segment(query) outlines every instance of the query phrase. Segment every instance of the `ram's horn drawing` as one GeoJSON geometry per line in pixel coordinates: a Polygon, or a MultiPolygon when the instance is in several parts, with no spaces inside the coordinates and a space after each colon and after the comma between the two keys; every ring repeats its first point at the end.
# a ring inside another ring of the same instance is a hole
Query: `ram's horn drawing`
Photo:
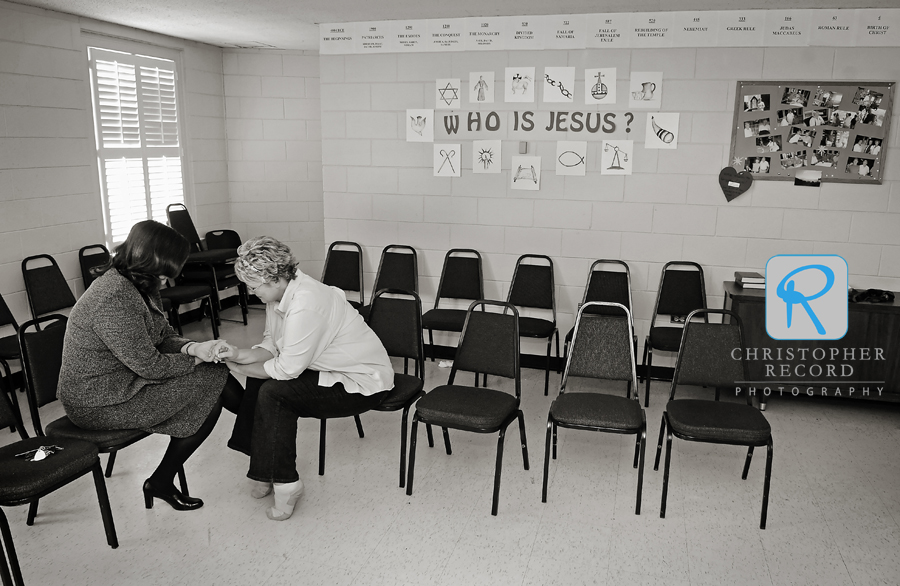
{"type": "Polygon", "coordinates": [[[655,118],[651,116],[651,121],[652,127],[654,132],[661,141],[667,144],[672,143],[675,137],[673,133],[657,125],[655,121],[655,118]]]}

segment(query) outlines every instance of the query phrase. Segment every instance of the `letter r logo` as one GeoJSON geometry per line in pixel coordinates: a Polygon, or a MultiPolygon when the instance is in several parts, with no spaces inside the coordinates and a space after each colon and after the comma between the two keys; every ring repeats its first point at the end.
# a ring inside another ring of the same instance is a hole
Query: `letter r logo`
{"type": "Polygon", "coordinates": [[[848,265],[842,257],[835,255],[776,255],[769,260],[766,267],[766,327],[770,338],[782,340],[834,340],[843,338],[848,328],[848,265]]]}

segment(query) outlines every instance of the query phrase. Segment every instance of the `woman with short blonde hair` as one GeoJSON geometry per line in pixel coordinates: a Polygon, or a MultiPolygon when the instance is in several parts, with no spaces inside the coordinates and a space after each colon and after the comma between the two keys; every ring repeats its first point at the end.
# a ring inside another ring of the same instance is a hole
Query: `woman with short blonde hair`
{"type": "Polygon", "coordinates": [[[296,442],[298,417],[322,419],[357,415],[380,405],[393,387],[393,369],[386,351],[376,335],[347,301],[343,291],[323,284],[300,271],[289,247],[270,236],[249,239],[239,249],[235,269],[237,276],[266,306],[266,326],[262,341],[248,350],[230,346],[220,355],[232,371],[247,376],[245,400],[258,393],[252,428],[249,477],[257,483],[250,494],[259,499],[274,491],[275,506],[266,511],[271,520],[284,520],[290,517],[304,487],[296,469],[296,442]]]}

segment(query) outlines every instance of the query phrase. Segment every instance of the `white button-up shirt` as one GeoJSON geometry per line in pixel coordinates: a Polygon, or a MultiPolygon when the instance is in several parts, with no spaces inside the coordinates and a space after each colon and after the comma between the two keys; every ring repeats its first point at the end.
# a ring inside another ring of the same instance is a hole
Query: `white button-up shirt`
{"type": "Polygon", "coordinates": [[[264,363],[264,368],[271,378],[278,380],[289,380],[297,377],[308,368],[319,372],[318,384],[327,388],[341,382],[347,392],[370,395],[393,388],[393,369],[387,353],[377,335],[371,330],[357,311],[347,302],[343,291],[323,284],[298,270],[294,279],[290,281],[280,302],[266,304],[266,326],[263,340],[253,348],[263,348],[272,353],[273,358],[264,363]]]}

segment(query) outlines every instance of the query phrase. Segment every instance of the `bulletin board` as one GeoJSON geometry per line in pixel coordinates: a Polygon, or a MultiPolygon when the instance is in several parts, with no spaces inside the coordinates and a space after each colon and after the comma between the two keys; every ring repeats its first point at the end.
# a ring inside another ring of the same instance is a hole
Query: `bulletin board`
{"type": "Polygon", "coordinates": [[[894,82],[830,82],[738,81],[737,86],[730,158],[735,169],[749,171],[755,180],[793,180],[799,171],[820,171],[822,182],[839,182],[881,184],[887,147],[893,98],[894,82]]]}

